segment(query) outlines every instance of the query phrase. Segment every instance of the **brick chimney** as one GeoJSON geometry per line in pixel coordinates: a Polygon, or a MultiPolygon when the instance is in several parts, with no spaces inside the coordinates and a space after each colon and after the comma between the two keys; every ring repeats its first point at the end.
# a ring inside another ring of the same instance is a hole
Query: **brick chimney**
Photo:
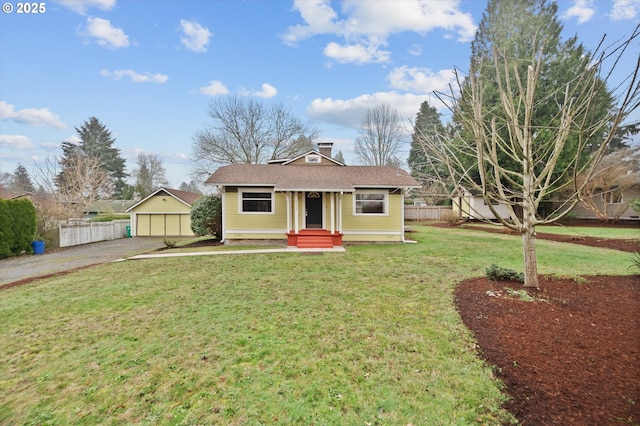
{"type": "Polygon", "coordinates": [[[332,158],[332,148],[333,142],[317,142],[318,150],[321,154],[330,158],[332,158]]]}

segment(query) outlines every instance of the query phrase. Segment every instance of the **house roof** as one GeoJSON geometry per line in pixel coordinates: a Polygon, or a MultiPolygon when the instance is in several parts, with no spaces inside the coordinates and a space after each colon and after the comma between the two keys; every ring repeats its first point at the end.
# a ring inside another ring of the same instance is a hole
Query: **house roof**
{"type": "Polygon", "coordinates": [[[405,171],[387,166],[346,166],[322,167],[302,165],[264,164],[234,164],[221,167],[207,179],[206,184],[225,186],[266,186],[273,187],[279,191],[301,191],[305,190],[326,191],[343,191],[350,192],[358,188],[375,188],[420,187],[420,184],[405,171]]]}
{"type": "Polygon", "coordinates": [[[129,212],[139,205],[145,202],[152,197],[162,193],[166,194],[176,199],[189,207],[191,207],[196,200],[202,196],[202,194],[184,191],[161,187],[157,190],[143,199],[128,208],[127,208],[125,212],[129,212]]]}

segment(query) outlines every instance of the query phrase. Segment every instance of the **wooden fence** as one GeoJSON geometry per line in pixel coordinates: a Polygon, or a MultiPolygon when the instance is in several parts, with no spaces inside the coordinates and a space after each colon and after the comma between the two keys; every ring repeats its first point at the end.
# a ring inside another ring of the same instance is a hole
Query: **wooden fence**
{"type": "Polygon", "coordinates": [[[60,247],[66,247],[100,241],[119,239],[127,237],[126,227],[130,225],[130,220],[116,220],[109,222],[88,222],[85,220],[70,220],[70,223],[63,223],[59,225],[60,247]]]}
{"type": "Polygon", "coordinates": [[[404,210],[404,218],[408,221],[418,221],[441,220],[447,220],[447,216],[453,214],[452,207],[448,206],[425,206],[405,205],[404,210]]]}

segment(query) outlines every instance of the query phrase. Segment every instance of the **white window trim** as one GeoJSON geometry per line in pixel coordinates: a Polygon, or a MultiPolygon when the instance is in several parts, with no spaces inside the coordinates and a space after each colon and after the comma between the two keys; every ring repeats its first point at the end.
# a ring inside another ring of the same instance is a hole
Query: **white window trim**
{"type": "Polygon", "coordinates": [[[305,156],[305,163],[312,163],[316,164],[321,163],[322,159],[323,158],[319,155],[312,154],[310,155],[305,156]]]}
{"type": "Polygon", "coordinates": [[[602,193],[601,195],[603,204],[610,205],[620,205],[624,204],[624,192],[620,190],[619,197],[620,202],[613,202],[614,199],[618,197],[616,193],[618,190],[618,188],[610,188],[606,193],[602,193]]]}
{"type": "Polygon", "coordinates": [[[238,188],[238,214],[243,215],[272,215],[276,213],[276,206],[275,191],[270,188],[262,188],[259,187],[255,188],[238,188]],[[243,211],[243,193],[271,193],[271,212],[249,212],[243,211]]]}
{"type": "Polygon", "coordinates": [[[353,216],[363,216],[374,217],[389,216],[389,190],[356,190],[353,194],[352,208],[352,212],[353,216]],[[382,213],[357,213],[356,202],[357,194],[383,194],[384,196],[383,204],[384,212],[382,213]]]}

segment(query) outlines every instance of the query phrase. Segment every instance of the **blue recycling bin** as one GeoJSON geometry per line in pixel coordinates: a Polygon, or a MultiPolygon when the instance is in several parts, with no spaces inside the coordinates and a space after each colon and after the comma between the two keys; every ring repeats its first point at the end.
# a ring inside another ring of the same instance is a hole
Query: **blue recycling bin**
{"type": "Polygon", "coordinates": [[[37,240],[32,242],[33,254],[43,254],[45,250],[45,241],[43,240],[37,240]]]}

